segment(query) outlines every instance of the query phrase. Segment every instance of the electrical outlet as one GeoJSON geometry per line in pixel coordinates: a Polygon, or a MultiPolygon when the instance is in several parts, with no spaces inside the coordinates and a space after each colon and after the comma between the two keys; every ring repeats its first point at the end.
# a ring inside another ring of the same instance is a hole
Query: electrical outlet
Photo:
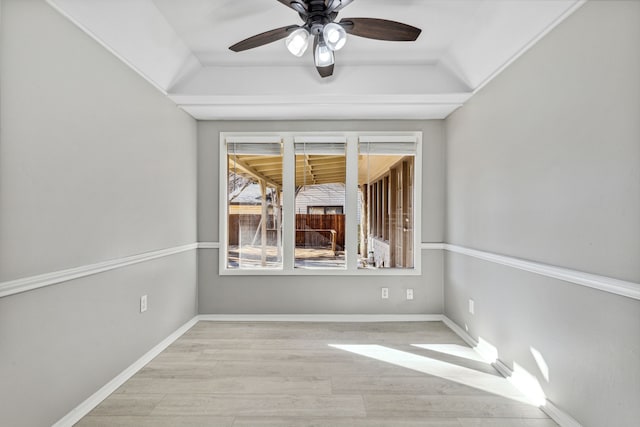
{"type": "Polygon", "coordinates": [[[146,311],[147,311],[147,295],[143,295],[140,299],[140,312],[142,313],[146,311]]]}
{"type": "Polygon", "coordinates": [[[473,299],[469,299],[468,304],[468,309],[469,313],[473,315],[475,311],[475,304],[473,299]]]}
{"type": "Polygon", "coordinates": [[[389,297],[389,288],[384,287],[382,288],[381,289],[381,298],[384,299],[388,299],[389,297]]]}
{"type": "Polygon", "coordinates": [[[408,288],[407,290],[406,288],[406,299],[409,300],[413,300],[414,296],[413,294],[413,290],[412,288],[408,288]]]}

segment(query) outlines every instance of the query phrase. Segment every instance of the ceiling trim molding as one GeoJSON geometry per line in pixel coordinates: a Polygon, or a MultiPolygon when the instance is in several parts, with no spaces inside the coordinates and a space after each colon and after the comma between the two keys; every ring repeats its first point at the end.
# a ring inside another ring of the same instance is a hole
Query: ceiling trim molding
{"type": "Polygon", "coordinates": [[[273,95],[237,96],[224,95],[220,96],[208,95],[169,95],[169,98],[190,115],[199,120],[303,120],[314,119],[337,120],[365,120],[369,119],[414,120],[444,119],[470,98],[471,93],[454,93],[448,94],[400,95],[374,95],[288,96],[273,95]]]}
{"type": "Polygon", "coordinates": [[[448,104],[432,104],[400,103],[386,104],[382,103],[364,104],[309,104],[233,104],[199,105],[183,104],[178,106],[197,120],[436,120],[443,119],[463,105],[462,103],[448,104]]]}
{"type": "MultiPolygon", "coordinates": [[[[459,15],[449,18],[454,25],[450,31],[441,30],[432,45],[411,59],[422,58],[420,62],[407,64],[400,59],[383,61],[372,70],[371,64],[350,64],[346,59],[333,81],[321,80],[312,68],[306,66],[259,61],[260,57],[243,65],[221,64],[203,66],[201,56],[210,51],[203,48],[209,41],[211,30],[228,36],[232,27],[223,17],[213,21],[201,19],[201,9],[181,5],[166,9],[150,0],[138,0],[122,3],[97,0],[91,3],[80,0],[45,0],[49,5],[193,117],[199,120],[292,120],[316,119],[335,120],[379,119],[410,120],[444,119],[467,101],[588,0],[559,0],[556,4],[538,11],[530,5],[524,8],[482,6],[481,2],[473,2],[450,9],[459,15]],[[459,43],[451,44],[453,30],[465,22],[474,31],[462,31],[459,43]],[[533,14],[536,18],[520,29],[508,24],[526,22],[533,14]],[[195,30],[188,26],[189,21],[197,23],[195,30]]],[[[222,54],[217,47],[210,52],[222,54]]]]}
{"type": "Polygon", "coordinates": [[[155,81],[123,56],[113,49],[96,34],[68,13],[61,7],[56,4],[55,0],[46,0],[46,3],[76,26],[109,52],[129,67],[163,94],[168,95],[167,90],[161,86],[155,81]]]}
{"type": "Polygon", "coordinates": [[[571,15],[577,10],[585,4],[588,0],[578,0],[571,5],[560,15],[552,22],[512,56],[492,73],[481,82],[477,87],[473,88],[472,94],[473,96],[500,74],[514,62],[524,54],[532,47],[536,44],[558,25],[571,15]]]}
{"type": "Polygon", "coordinates": [[[442,94],[380,94],[362,95],[358,94],[330,95],[304,95],[300,96],[270,95],[200,95],[168,94],[170,99],[179,105],[257,105],[295,105],[306,104],[313,105],[324,104],[349,105],[360,104],[367,105],[372,103],[391,104],[412,104],[419,105],[424,104],[439,105],[461,104],[465,102],[471,97],[472,93],[446,93],[442,94]]]}

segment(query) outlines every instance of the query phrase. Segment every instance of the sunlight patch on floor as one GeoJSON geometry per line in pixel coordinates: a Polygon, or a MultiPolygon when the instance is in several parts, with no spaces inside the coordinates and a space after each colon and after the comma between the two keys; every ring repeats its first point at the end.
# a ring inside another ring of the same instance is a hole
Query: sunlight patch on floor
{"type": "MultiPolygon", "coordinates": [[[[524,403],[540,406],[539,400],[533,400],[519,391],[511,381],[498,375],[493,375],[439,360],[378,345],[357,345],[329,344],[330,347],[353,353],[374,359],[445,379],[524,403]]],[[[526,382],[526,377],[522,375],[522,380],[526,382]]]]}

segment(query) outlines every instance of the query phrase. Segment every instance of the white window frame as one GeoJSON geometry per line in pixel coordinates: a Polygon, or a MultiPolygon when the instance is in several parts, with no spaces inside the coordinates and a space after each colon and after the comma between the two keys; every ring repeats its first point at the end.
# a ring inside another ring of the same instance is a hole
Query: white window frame
{"type": "Polygon", "coordinates": [[[219,138],[219,275],[288,275],[303,276],[307,275],[362,276],[374,275],[407,276],[421,275],[421,230],[422,214],[421,210],[422,166],[422,132],[353,132],[220,132],[219,138]],[[367,142],[416,142],[413,193],[414,208],[413,215],[413,243],[414,269],[395,268],[365,269],[358,268],[357,250],[358,244],[357,226],[358,222],[357,211],[358,150],[360,141],[367,142]],[[227,263],[228,232],[227,169],[227,141],[242,142],[273,142],[275,139],[283,142],[283,192],[282,249],[283,259],[282,268],[262,268],[248,269],[228,268],[227,263]],[[290,226],[295,223],[295,152],[294,141],[326,141],[332,139],[336,141],[346,140],[346,196],[344,212],[346,216],[345,231],[345,268],[309,269],[295,267],[294,253],[295,247],[295,228],[290,226]]]}

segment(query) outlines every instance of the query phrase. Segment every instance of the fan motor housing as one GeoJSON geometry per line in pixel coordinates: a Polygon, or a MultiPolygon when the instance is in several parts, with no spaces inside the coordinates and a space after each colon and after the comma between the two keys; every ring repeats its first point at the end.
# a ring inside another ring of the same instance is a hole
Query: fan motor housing
{"type": "Polygon", "coordinates": [[[309,0],[308,5],[308,16],[305,18],[303,17],[309,30],[310,34],[314,35],[318,35],[322,33],[324,26],[333,20],[328,16],[324,0],[309,0]]]}

